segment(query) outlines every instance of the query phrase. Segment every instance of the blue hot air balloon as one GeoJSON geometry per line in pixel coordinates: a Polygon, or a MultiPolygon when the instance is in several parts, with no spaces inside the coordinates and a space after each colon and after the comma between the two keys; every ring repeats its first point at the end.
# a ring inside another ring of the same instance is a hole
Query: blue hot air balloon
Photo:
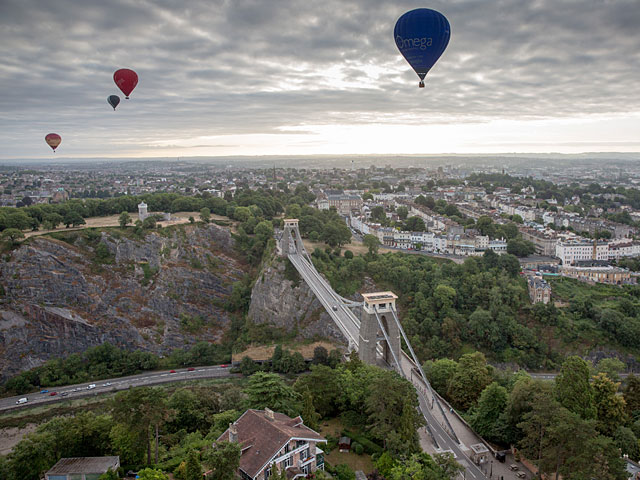
{"type": "Polygon", "coordinates": [[[450,25],[445,16],[434,10],[426,8],[419,8],[405,13],[397,20],[394,31],[394,36],[396,44],[401,53],[416,72],[420,79],[419,87],[424,88],[424,78],[445,50],[449,42],[450,36],[450,25]]]}
{"type": "Polygon", "coordinates": [[[119,96],[115,95],[111,95],[107,98],[107,102],[113,107],[114,111],[120,102],[120,100],[119,96]]]}

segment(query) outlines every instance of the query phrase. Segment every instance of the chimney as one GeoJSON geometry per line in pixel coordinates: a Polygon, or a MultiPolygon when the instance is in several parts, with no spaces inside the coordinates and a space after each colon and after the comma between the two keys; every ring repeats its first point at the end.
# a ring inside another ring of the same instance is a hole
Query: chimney
{"type": "Polygon", "coordinates": [[[265,414],[268,419],[273,420],[274,420],[274,413],[271,409],[267,408],[265,408],[265,414]]]}
{"type": "Polygon", "coordinates": [[[229,442],[233,443],[237,443],[238,441],[238,434],[236,425],[234,423],[230,423],[229,426],[229,442]]]}

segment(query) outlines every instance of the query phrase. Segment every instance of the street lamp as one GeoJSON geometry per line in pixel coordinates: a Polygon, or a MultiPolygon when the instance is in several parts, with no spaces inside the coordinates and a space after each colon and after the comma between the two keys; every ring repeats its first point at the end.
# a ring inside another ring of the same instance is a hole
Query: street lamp
{"type": "Polygon", "coordinates": [[[493,460],[491,460],[490,465],[490,478],[492,478],[492,470],[493,460]]]}

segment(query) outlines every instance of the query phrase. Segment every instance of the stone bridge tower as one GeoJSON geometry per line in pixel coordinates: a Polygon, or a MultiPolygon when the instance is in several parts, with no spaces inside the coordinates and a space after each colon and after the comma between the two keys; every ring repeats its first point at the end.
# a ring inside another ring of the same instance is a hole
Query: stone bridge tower
{"type": "Polygon", "coordinates": [[[383,359],[391,366],[395,366],[394,354],[396,359],[400,360],[401,334],[393,316],[392,308],[395,311],[395,302],[398,297],[393,293],[388,291],[373,293],[363,294],[364,301],[361,313],[361,322],[359,336],[359,357],[365,363],[375,365],[377,357],[376,353],[378,341],[382,341],[382,349],[383,359]]]}
{"type": "Polygon", "coordinates": [[[284,219],[284,227],[282,239],[282,254],[286,256],[290,254],[300,253],[298,248],[296,244],[298,235],[297,236],[299,221],[298,219],[284,219]]]}

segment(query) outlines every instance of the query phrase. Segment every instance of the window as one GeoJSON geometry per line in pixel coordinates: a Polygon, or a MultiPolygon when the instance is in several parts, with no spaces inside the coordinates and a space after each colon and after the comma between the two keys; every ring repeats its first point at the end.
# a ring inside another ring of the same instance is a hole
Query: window
{"type": "Polygon", "coordinates": [[[304,461],[309,457],[309,449],[307,448],[300,452],[300,458],[303,462],[304,461]]]}
{"type": "Polygon", "coordinates": [[[289,453],[290,449],[290,445],[291,444],[287,443],[284,448],[284,454],[289,453]]]}
{"type": "Polygon", "coordinates": [[[300,440],[296,441],[296,448],[302,447],[303,445],[307,444],[307,441],[303,440],[300,440]]]}
{"type": "Polygon", "coordinates": [[[284,470],[292,465],[292,456],[289,456],[282,461],[281,466],[282,464],[282,469],[284,470]]]}
{"type": "Polygon", "coordinates": [[[264,476],[265,480],[267,480],[271,475],[271,467],[267,467],[264,472],[264,476]]]}

